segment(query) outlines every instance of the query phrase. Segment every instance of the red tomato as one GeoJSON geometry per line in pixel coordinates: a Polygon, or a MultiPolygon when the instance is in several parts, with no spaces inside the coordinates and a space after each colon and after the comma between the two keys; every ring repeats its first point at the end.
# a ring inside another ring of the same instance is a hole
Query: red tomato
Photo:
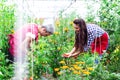
{"type": "Polygon", "coordinates": [[[31,76],[29,80],[33,80],[33,78],[31,76]]]}

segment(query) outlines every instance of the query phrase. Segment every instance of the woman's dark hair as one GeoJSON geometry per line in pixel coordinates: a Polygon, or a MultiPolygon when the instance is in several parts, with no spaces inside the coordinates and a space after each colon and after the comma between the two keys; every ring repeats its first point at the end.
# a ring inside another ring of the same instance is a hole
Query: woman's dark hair
{"type": "Polygon", "coordinates": [[[75,32],[75,40],[74,47],[77,49],[75,50],[80,50],[80,52],[83,52],[84,50],[84,48],[87,44],[88,38],[88,34],[86,24],[84,20],[82,19],[76,19],[72,22],[75,24],[79,26],[80,27],[80,31],[79,32],[75,32]]]}

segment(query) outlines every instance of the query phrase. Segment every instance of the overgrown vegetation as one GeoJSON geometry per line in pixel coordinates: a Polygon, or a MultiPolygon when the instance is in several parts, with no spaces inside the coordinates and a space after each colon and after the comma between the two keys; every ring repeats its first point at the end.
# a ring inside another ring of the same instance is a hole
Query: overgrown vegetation
{"type": "MultiPolygon", "coordinates": [[[[51,36],[45,38],[43,37],[39,37],[38,44],[33,43],[31,48],[32,50],[28,53],[29,59],[28,57],[29,63],[29,72],[30,70],[29,77],[31,77],[32,75],[32,59],[33,59],[33,74],[34,79],[37,80],[44,77],[40,77],[43,76],[50,79],[51,78],[62,80],[80,79],[81,80],[120,80],[120,69],[119,71],[120,65],[120,58],[119,60],[120,54],[120,37],[119,39],[120,31],[120,11],[119,9],[120,5],[120,0],[113,0],[115,1],[107,0],[101,0],[100,2],[99,0],[100,6],[100,8],[96,14],[90,14],[92,13],[92,9],[88,11],[88,16],[86,17],[86,21],[95,23],[99,25],[107,31],[110,37],[110,43],[108,51],[100,61],[98,65],[97,66],[94,62],[95,59],[99,59],[98,55],[94,54],[94,55],[89,52],[80,55],[77,59],[71,58],[70,59],[62,58],[62,54],[66,52],[68,52],[72,49],[74,42],[74,35],[73,24],[72,22],[77,15],[78,17],[77,13],[73,12],[72,12],[64,17],[60,14],[59,18],[58,19],[57,18],[55,23],[56,27],[56,32],[51,36]],[[99,19],[100,20],[96,21],[95,17],[98,17],[99,19]],[[32,58],[32,53],[34,57],[32,58]]],[[[8,64],[7,53],[8,55],[8,34],[10,34],[14,33],[14,29],[13,31],[15,21],[15,17],[14,13],[15,7],[14,5],[7,5],[5,0],[2,0],[0,3],[0,52],[1,56],[0,57],[0,78],[1,80],[5,79],[7,80],[11,79],[14,74],[13,73],[13,64],[8,64]]],[[[37,22],[35,19],[35,23],[39,23],[40,20],[38,18],[37,22]]],[[[93,0],[93,2],[95,2],[96,3],[97,2],[93,0]]],[[[39,24],[42,24],[43,20],[42,22],[39,24]]],[[[92,6],[89,7],[92,8],[92,6]]]]}

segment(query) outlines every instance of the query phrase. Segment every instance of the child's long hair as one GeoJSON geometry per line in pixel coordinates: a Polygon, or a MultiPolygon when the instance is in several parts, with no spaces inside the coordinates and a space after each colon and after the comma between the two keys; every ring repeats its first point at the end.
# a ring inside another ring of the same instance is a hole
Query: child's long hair
{"type": "Polygon", "coordinates": [[[76,49],[77,50],[81,51],[79,52],[84,52],[84,48],[87,44],[88,38],[88,34],[86,24],[84,20],[82,19],[76,19],[72,22],[75,24],[79,26],[80,27],[80,31],[79,32],[75,32],[75,41],[74,46],[76,49]]]}

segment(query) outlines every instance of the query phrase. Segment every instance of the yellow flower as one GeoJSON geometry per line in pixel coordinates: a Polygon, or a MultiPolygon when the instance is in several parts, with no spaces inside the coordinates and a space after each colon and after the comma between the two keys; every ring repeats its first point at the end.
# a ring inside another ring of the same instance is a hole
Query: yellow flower
{"type": "Polygon", "coordinates": [[[80,72],[74,70],[73,72],[74,74],[78,74],[79,76],[80,72]]]}
{"type": "Polygon", "coordinates": [[[79,73],[77,71],[73,71],[74,75],[75,74],[79,73]]]}
{"type": "Polygon", "coordinates": [[[61,72],[57,72],[58,76],[59,75],[63,74],[61,72]]]}
{"type": "Polygon", "coordinates": [[[60,68],[65,69],[70,68],[67,66],[63,66],[60,68]]]}
{"type": "Polygon", "coordinates": [[[14,34],[16,32],[13,30],[11,30],[12,34],[14,34]]]}
{"type": "Polygon", "coordinates": [[[77,70],[78,70],[82,69],[78,66],[73,67],[77,70]]]}
{"type": "Polygon", "coordinates": [[[85,64],[85,62],[81,62],[81,64],[85,64]]]}
{"type": "Polygon", "coordinates": [[[65,64],[65,61],[61,61],[58,63],[65,64]]]}
{"type": "Polygon", "coordinates": [[[78,75],[80,75],[80,72],[77,72],[78,75]]]}
{"type": "Polygon", "coordinates": [[[54,71],[59,71],[59,68],[55,68],[54,71]]]}
{"type": "Polygon", "coordinates": [[[73,67],[77,67],[79,65],[73,65],[73,67]]]}
{"type": "Polygon", "coordinates": [[[71,70],[76,70],[73,68],[68,68],[71,70]]]}
{"type": "Polygon", "coordinates": [[[89,75],[91,73],[87,71],[86,71],[82,73],[85,73],[83,74],[89,75]]]}
{"type": "Polygon", "coordinates": [[[74,62],[77,64],[85,64],[85,62],[80,62],[82,61],[78,62],[74,62]]]}
{"type": "Polygon", "coordinates": [[[59,52],[61,49],[60,47],[57,48],[59,52]]]}
{"type": "Polygon", "coordinates": [[[88,70],[82,70],[82,72],[86,72],[88,70]]]}
{"type": "Polygon", "coordinates": [[[77,65],[73,65],[73,66],[76,70],[80,70],[81,68],[77,65]]]}
{"type": "Polygon", "coordinates": [[[76,73],[79,75],[80,75],[80,72],[76,73]]]}
{"type": "Polygon", "coordinates": [[[71,20],[70,25],[73,25],[73,22],[71,20]]]}
{"type": "Polygon", "coordinates": [[[67,32],[68,32],[68,28],[64,28],[64,31],[67,32]]]}
{"type": "Polygon", "coordinates": [[[60,22],[61,21],[57,20],[56,19],[55,24],[57,27],[60,26],[60,22]]]}
{"type": "Polygon", "coordinates": [[[76,64],[80,64],[82,62],[75,62],[76,64]]]}
{"type": "Polygon", "coordinates": [[[94,70],[92,67],[87,67],[87,69],[91,71],[94,70]]]}
{"type": "Polygon", "coordinates": [[[59,35],[59,32],[54,32],[55,35],[59,35]]]}

